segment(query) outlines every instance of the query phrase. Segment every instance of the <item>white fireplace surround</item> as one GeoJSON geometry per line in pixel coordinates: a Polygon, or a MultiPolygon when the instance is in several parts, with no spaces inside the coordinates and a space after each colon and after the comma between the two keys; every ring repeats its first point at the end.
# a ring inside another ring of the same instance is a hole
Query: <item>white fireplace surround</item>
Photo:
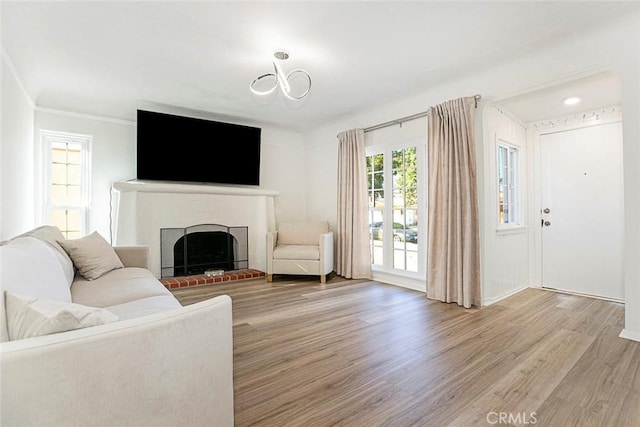
{"type": "Polygon", "coordinates": [[[248,227],[248,244],[249,268],[266,272],[266,232],[275,230],[275,198],[279,195],[278,191],[240,187],[233,187],[162,182],[123,181],[112,184],[112,244],[120,246],[133,245],[144,245],[149,247],[149,267],[156,277],[161,278],[160,235],[160,228],[183,228],[204,223],[248,227]]]}

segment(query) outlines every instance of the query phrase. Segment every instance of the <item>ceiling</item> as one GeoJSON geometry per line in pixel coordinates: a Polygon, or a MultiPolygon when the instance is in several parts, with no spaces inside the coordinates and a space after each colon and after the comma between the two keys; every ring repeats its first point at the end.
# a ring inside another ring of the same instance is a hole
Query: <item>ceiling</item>
{"type": "MultiPolygon", "coordinates": [[[[269,123],[301,130],[320,125],[330,119],[408,95],[458,77],[469,71],[495,66],[500,61],[522,55],[624,15],[638,6],[635,2],[589,2],[589,7],[580,7],[579,2],[417,1],[389,1],[366,2],[326,1],[229,1],[109,1],[44,1],[2,1],[2,45],[31,97],[39,107],[135,121],[136,109],[160,105],[211,113],[218,117],[250,123],[269,123]],[[272,71],[272,53],[283,47],[292,55],[283,65],[286,71],[302,67],[313,79],[310,95],[300,101],[290,101],[276,91],[265,98],[250,93],[248,84],[257,76],[272,71]]],[[[511,106],[517,114],[520,108],[515,100],[511,106]]]]}
{"type": "Polygon", "coordinates": [[[622,94],[620,80],[616,74],[607,72],[598,74],[550,87],[502,100],[498,103],[524,123],[530,123],[580,114],[587,112],[605,109],[620,105],[622,94]],[[576,105],[565,105],[564,100],[571,97],[577,97],[581,100],[576,105]]]}

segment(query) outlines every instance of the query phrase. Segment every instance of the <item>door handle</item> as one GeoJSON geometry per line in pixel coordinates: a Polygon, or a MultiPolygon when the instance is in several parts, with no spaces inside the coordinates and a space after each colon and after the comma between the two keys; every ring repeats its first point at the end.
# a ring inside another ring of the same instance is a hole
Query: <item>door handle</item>
{"type": "Polygon", "coordinates": [[[551,225],[551,222],[549,221],[543,221],[544,226],[548,226],[547,227],[551,225]]]}

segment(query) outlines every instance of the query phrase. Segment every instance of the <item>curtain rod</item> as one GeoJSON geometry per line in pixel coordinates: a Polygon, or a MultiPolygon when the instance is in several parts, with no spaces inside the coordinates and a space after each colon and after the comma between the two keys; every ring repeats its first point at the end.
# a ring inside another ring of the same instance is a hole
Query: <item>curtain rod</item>
{"type": "MultiPolygon", "coordinates": [[[[410,121],[419,118],[424,117],[428,115],[428,110],[426,111],[407,116],[397,119],[389,121],[365,128],[363,130],[365,133],[368,132],[395,125],[402,125],[403,122],[410,121]]],[[[475,106],[477,109],[477,102],[481,99],[481,95],[477,94],[473,96],[475,102],[475,106]]]]}

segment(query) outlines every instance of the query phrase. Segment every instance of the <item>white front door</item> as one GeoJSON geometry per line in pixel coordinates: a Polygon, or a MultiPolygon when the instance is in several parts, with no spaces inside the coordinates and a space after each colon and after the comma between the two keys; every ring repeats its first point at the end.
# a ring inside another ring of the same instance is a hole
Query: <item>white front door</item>
{"type": "Polygon", "coordinates": [[[540,139],[541,169],[542,285],[545,287],[615,299],[624,300],[623,266],[624,234],[622,148],[622,124],[618,122],[541,135],[540,139]]]}

